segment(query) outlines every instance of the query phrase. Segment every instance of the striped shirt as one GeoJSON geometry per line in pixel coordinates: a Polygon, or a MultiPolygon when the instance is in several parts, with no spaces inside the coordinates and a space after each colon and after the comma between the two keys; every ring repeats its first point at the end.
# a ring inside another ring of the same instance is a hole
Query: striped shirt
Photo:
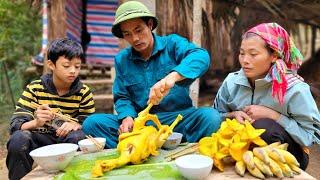
{"type": "MultiPolygon", "coordinates": [[[[15,131],[20,129],[22,124],[26,122],[35,119],[33,115],[36,108],[32,104],[32,102],[40,105],[47,104],[53,111],[61,113],[79,119],[81,125],[85,117],[95,112],[93,96],[88,86],[82,84],[78,78],[73,82],[68,93],[64,95],[59,96],[53,82],[51,74],[46,74],[41,77],[41,79],[31,82],[26,88],[19,99],[17,104],[16,109],[12,117],[12,121],[10,127],[10,132],[12,133],[15,131]]],[[[51,127],[45,125],[42,129],[45,128],[53,130],[51,127]]]]}

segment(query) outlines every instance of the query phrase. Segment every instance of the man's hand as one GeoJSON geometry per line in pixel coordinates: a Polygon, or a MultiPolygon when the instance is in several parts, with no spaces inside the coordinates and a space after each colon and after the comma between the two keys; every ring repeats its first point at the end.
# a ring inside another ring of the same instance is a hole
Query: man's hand
{"type": "Polygon", "coordinates": [[[231,112],[227,114],[227,118],[235,118],[239,123],[243,124],[245,120],[247,120],[252,123],[253,121],[253,119],[248,115],[246,113],[242,111],[234,111],[232,112],[231,112]]]}
{"type": "Polygon", "coordinates": [[[119,128],[118,132],[119,134],[127,132],[131,132],[133,128],[134,122],[133,118],[131,117],[125,117],[127,118],[123,119],[122,123],[119,128]]]}
{"type": "Polygon", "coordinates": [[[64,122],[61,127],[59,127],[56,131],[56,135],[60,137],[64,137],[70,133],[71,131],[75,131],[81,129],[81,125],[75,122],[64,122]]]}
{"type": "Polygon", "coordinates": [[[35,125],[36,127],[40,127],[44,126],[45,123],[51,121],[54,117],[54,115],[51,111],[51,110],[49,106],[45,104],[46,105],[42,105],[38,107],[34,113],[35,121],[35,125]]]}
{"type": "Polygon", "coordinates": [[[177,81],[182,81],[180,80],[184,79],[179,73],[175,72],[171,72],[171,73],[166,76],[166,77],[162,79],[152,86],[150,90],[148,104],[153,103],[151,104],[158,105],[163,98],[169,93],[170,89],[174,86],[177,81]]]}
{"type": "Polygon", "coordinates": [[[278,120],[280,117],[280,113],[277,112],[272,109],[269,108],[264,106],[258,105],[248,105],[250,106],[246,106],[243,110],[245,113],[251,117],[251,119],[256,120],[262,118],[269,118],[274,120],[278,120]]]}

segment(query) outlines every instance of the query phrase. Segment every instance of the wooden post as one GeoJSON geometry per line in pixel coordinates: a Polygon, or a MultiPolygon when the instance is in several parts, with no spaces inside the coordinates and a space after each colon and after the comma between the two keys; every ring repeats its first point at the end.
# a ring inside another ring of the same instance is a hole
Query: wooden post
{"type": "MultiPolygon", "coordinates": [[[[66,9],[65,11],[66,4],[66,0],[57,0],[53,1],[49,1],[51,2],[48,4],[48,43],[57,38],[61,38],[66,37],[66,9]]],[[[45,57],[43,73],[47,73],[49,70],[46,64],[47,59],[45,57]]]]}
{"type": "Polygon", "coordinates": [[[317,34],[317,28],[314,26],[312,26],[312,34],[311,38],[312,36],[311,43],[311,55],[312,59],[311,57],[312,60],[316,58],[314,58],[316,50],[316,46],[314,45],[316,45],[316,41],[317,37],[316,38],[317,34]]]}
{"type": "MultiPolygon", "coordinates": [[[[192,35],[192,39],[193,43],[194,43],[200,47],[201,47],[201,43],[202,25],[202,0],[193,0],[193,26],[192,30],[193,34],[192,35]]],[[[190,96],[192,100],[194,106],[196,107],[198,106],[199,90],[199,78],[197,78],[191,85],[189,91],[190,89],[190,96]]]]}

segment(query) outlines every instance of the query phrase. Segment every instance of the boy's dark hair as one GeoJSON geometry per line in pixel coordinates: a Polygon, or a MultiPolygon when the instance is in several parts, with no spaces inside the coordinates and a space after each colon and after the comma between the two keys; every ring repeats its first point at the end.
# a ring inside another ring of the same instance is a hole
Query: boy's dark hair
{"type": "Polygon", "coordinates": [[[84,61],[84,54],[82,46],[77,42],[73,40],[66,38],[60,38],[52,41],[48,49],[47,54],[48,60],[52,61],[55,64],[57,60],[60,56],[62,56],[69,60],[71,60],[74,58],[80,58],[83,63],[84,61]]]}

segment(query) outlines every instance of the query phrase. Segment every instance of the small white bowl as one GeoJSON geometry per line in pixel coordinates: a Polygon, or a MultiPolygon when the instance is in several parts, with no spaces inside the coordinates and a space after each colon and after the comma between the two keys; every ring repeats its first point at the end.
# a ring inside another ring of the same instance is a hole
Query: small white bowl
{"type": "MultiPolygon", "coordinates": [[[[99,147],[94,144],[90,139],[83,139],[78,142],[78,144],[82,152],[86,153],[96,152],[101,150],[103,149],[99,149],[99,147]]],[[[105,147],[106,139],[101,137],[95,137],[94,139],[103,147],[105,147]]]]}
{"type": "Polygon", "coordinates": [[[177,132],[173,132],[168,138],[165,143],[164,143],[162,147],[165,149],[175,149],[181,142],[183,135],[183,134],[177,132]]]}
{"type": "Polygon", "coordinates": [[[54,144],[41,147],[34,150],[29,153],[30,155],[39,166],[43,168],[46,172],[50,173],[54,173],[59,171],[65,169],[75,155],[76,152],[78,148],[78,144],[66,143],[62,143],[58,144],[54,144]]]}
{"type": "Polygon", "coordinates": [[[213,160],[209,157],[202,155],[194,154],[190,154],[192,155],[188,155],[182,156],[180,157],[175,160],[175,163],[183,177],[187,178],[188,179],[203,179],[207,177],[210,173],[212,169],[213,164],[213,160]]]}

